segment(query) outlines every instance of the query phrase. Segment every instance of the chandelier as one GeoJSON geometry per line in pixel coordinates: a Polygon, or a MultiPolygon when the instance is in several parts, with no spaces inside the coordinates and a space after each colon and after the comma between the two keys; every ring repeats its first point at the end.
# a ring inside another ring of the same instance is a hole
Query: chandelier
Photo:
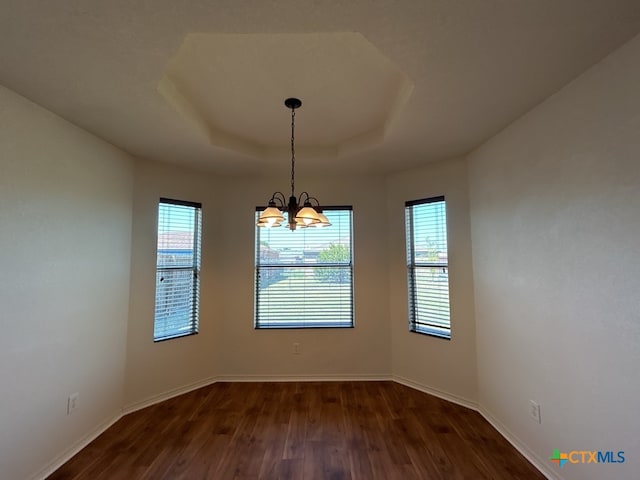
{"type": "Polygon", "coordinates": [[[296,98],[287,98],[284,102],[285,106],[291,110],[291,194],[287,202],[285,195],[277,190],[271,197],[266,208],[261,213],[257,223],[258,227],[279,227],[285,220],[283,211],[287,213],[287,221],[286,226],[292,231],[298,228],[331,226],[331,224],[325,215],[324,215],[317,199],[306,192],[302,192],[298,198],[295,194],[295,110],[302,105],[301,100],[296,98]]]}

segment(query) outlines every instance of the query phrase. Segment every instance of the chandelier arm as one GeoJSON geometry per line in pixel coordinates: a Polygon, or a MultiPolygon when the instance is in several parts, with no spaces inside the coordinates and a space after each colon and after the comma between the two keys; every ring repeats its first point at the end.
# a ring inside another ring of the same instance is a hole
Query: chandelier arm
{"type": "Polygon", "coordinates": [[[286,207],[287,203],[285,195],[281,192],[277,191],[278,192],[274,192],[270,200],[270,202],[276,203],[278,207],[282,208],[286,207]]]}
{"type": "Polygon", "coordinates": [[[310,196],[307,193],[307,201],[315,207],[320,207],[320,203],[318,199],[316,197],[310,196]],[[313,205],[313,202],[315,202],[315,205],[313,205]]]}
{"type": "Polygon", "coordinates": [[[303,205],[308,202],[309,202],[310,197],[311,198],[307,191],[302,191],[304,192],[301,192],[298,198],[298,204],[302,206],[303,205]]]}

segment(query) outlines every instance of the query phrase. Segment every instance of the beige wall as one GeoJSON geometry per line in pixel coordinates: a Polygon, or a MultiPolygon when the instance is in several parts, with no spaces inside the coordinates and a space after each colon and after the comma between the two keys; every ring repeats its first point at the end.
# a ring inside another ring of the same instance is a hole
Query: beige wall
{"type": "Polygon", "coordinates": [[[327,178],[310,182],[299,175],[298,184],[318,197],[326,204],[352,204],[354,209],[354,259],[356,328],[352,329],[331,329],[260,331],[253,328],[254,262],[254,207],[266,202],[274,189],[286,189],[287,173],[272,179],[231,178],[219,179],[212,175],[139,162],[136,169],[132,264],[132,287],[127,364],[126,405],[135,406],[190,385],[216,378],[359,377],[390,375],[390,346],[388,342],[388,315],[386,236],[379,233],[378,211],[384,212],[384,182],[378,177],[327,178]],[[203,202],[203,234],[200,335],[153,344],[152,339],[155,278],[155,246],[157,203],[160,196],[203,202]],[[292,342],[300,343],[300,355],[292,355],[292,342]]]}
{"type": "Polygon", "coordinates": [[[36,474],[84,437],[118,416],[122,403],[122,389],[124,376],[131,226],[132,168],[127,155],[0,86],[0,332],[0,476],[7,480],[23,480],[36,474]],[[79,392],[79,409],[69,417],[66,413],[68,395],[79,392]]]}
{"type": "Polygon", "coordinates": [[[221,234],[226,228],[220,217],[225,208],[220,190],[221,182],[206,174],[161,164],[138,161],[135,166],[135,177],[131,263],[131,289],[127,349],[127,369],[125,387],[125,408],[130,409],[183,388],[209,381],[219,373],[220,345],[223,341],[220,332],[222,313],[224,277],[218,266],[223,255],[221,234]],[[156,343],[153,342],[153,335],[158,202],[160,197],[164,197],[202,203],[203,215],[200,312],[200,334],[156,343]]]}
{"type": "Polygon", "coordinates": [[[556,473],[547,460],[553,450],[625,450],[627,462],[616,465],[566,465],[561,472],[566,480],[637,479],[640,471],[640,417],[637,413],[640,398],[640,119],[640,38],[635,39],[506,129],[470,156],[471,209],[479,376],[479,399],[483,409],[539,458],[540,464],[556,473]],[[527,416],[529,398],[541,403],[542,422],[539,426],[527,416]]]}
{"type": "Polygon", "coordinates": [[[223,373],[231,377],[346,377],[376,377],[390,374],[390,346],[388,342],[388,300],[386,278],[386,238],[378,216],[381,211],[384,216],[384,184],[382,178],[362,176],[353,177],[329,177],[311,180],[307,174],[299,174],[296,182],[299,189],[307,190],[327,205],[353,205],[353,212],[355,329],[309,329],[273,331],[253,329],[254,255],[254,234],[253,217],[256,205],[263,205],[275,189],[282,190],[287,188],[287,176],[284,170],[280,176],[270,179],[241,180],[226,183],[224,193],[233,207],[224,211],[224,258],[221,265],[225,280],[225,299],[221,327],[224,340],[221,348],[223,373]],[[299,342],[301,355],[292,355],[292,342],[299,342]]]}
{"type": "Polygon", "coordinates": [[[389,238],[389,280],[391,349],[392,353],[392,370],[394,375],[417,386],[441,393],[462,403],[474,405],[477,400],[475,334],[468,195],[466,162],[462,158],[435,163],[422,168],[391,176],[388,180],[388,221],[386,230],[389,238]],[[408,325],[407,279],[405,233],[405,201],[444,195],[447,205],[448,241],[450,265],[450,292],[452,335],[450,340],[409,332],[408,325]]]}

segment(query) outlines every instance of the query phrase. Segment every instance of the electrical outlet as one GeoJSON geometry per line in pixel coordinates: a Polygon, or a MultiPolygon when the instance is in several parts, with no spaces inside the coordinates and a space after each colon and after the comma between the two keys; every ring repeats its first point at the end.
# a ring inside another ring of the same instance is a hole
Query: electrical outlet
{"type": "Polygon", "coordinates": [[[540,405],[536,402],[530,399],[529,404],[529,414],[532,420],[540,424],[541,422],[541,418],[540,405]]]}
{"type": "Polygon", "coordinates": [[[292,354],[299,355],[300,353],[300,343],[296,342],[295,341],[292,345],[292,354]]]}
{"type": "Polygon", "coordinates": [[[67,411],[67,415],[69,415],[73,413],[78,409],[79,405],[79,393],[75,392],[68,397],[67,411]]]}

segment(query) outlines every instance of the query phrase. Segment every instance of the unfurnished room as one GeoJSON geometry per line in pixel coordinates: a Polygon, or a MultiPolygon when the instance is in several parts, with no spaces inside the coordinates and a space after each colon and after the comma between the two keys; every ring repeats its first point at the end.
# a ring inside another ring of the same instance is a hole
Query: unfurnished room
{"type": "Polygon", "coordinates": [[[367,480],[637,480],[640,476],[640,171],[640,3],[636,0],[302,0],[192,1],[0,0],[0,480],[214,479],[367,480]]]}

